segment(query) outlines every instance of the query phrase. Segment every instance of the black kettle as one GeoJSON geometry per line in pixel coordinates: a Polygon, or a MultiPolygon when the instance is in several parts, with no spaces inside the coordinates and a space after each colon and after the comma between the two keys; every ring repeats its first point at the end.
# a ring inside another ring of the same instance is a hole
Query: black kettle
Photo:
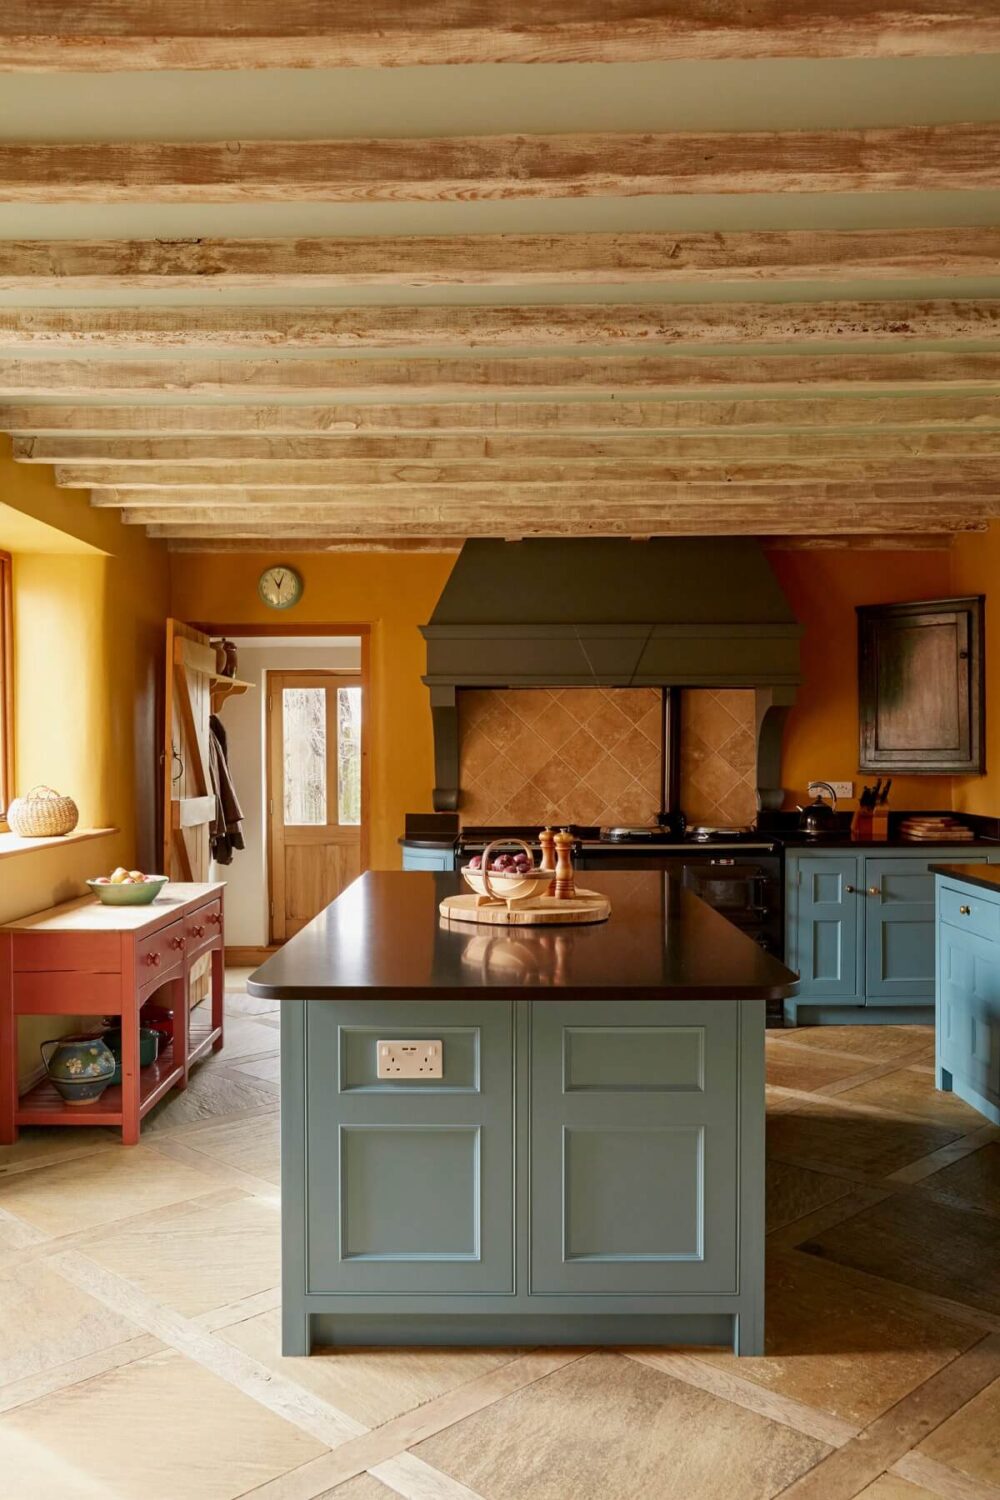
{"type": "Polygon", "coordinates": [[[813,782],[811,788],[816,794],[813,801],[804,807],[798,805],[799,819],[799,831],[810,837],[821,838],[828,835],[834,831],[837,796],[832,786],[823,782],[813,782]],[[831,803],[824,801],[821,795],[824,791],[830,795],[831,803]]]}

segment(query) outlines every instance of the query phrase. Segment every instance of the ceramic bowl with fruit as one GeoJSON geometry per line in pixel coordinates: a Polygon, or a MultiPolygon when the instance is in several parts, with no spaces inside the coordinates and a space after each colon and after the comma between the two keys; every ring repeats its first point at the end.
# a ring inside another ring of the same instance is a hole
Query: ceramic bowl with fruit
{"type": "Polygon", "coordinates": [[[85,882],[103,904],[117,906],[152,904],[168,882],[168,876],[146,874],[138,870],[128,870],[119,866],[110,876],[103,876],[85,882]]]}
{"type": "Polygon", "coordinates": [[[530,848],[524,841],[517,839],[495,841],[486,846],[482,856],[475,856],[461,871],[467,883],[482,898],[497,901],[522,901],[545,894],[554,877],[554,870],[541,871],[534,866],[530,848]],[[519,846],[519,852],[513,853],[510,846],[519,846]]]}

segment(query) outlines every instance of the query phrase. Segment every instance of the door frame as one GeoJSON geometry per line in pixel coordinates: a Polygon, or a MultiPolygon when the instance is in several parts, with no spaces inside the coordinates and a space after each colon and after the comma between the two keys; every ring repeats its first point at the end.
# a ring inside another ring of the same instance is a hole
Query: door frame
{"type": "MultiPolygon", "coordinates": [[[[321,679],[331,679],[329,686],[334,686],[338,679],[360,686],[362,693],[360,792],[360,820],[358,842],[359,871],[363,874],[368,866],[370,794],[366,728],[367,710],[364,679],[359,669],[341,668],[279,668],[265,671],[263,684],[267,697],[264,765],[265,795],[267,807],[266,832],[266,872],[269,913],[269,943],[281,945],[288,937],[275,937],[279,887],[283,906],[285,895],[284,873],[275,857],[280,841],[280,864],[284,863],[285,841],[277,836],[278,826],[285,827],[283,818],[279,819],[276,810],[283,798],[275,777],[280,774],[280,748],[278,734],[278,711],[271,711],[274,699],[273,679],[292,685],[297,681],[308,682],[314,685],[321,679]]],[[[327,785],[329,802],[331,777],[337,774],[331,756],[336,756],[336,740],[331,746],[331,705],[327,700],[327,785]]],[[[282,910],[279,927],[284,930],[285,915],[282,910]]],[[[283,712],[280,717],[284,730],[283,712]]]]}
{"type": "MultiPolygon", "coordinates": [[[[362,815],[360,855],[360,866],[363,874],[369,867],[371,827],[371,790],[374,773],[371,747],[374,741],[373,726],[375,713],[372,689],[371,650],[372,624],[359,622],[263,621],[249,620],[220,622],[216,620],[190,622],[192,627],[211,636],[225,636],[235,639],[238,644],[241,637],[273,637],[277,639],[304,636],[358,637],[360,642],[360,668],[359,673],[362,690],[362,815]]],[[[265,877],[268,893],[272,887],[270,821],[267,817],[265,877]]],[[[268,759],[265,741],[264,769],[266,774],[268,759]]],[[[269,944],[268,953],[275,951],[278,945],[269,944]]]]}

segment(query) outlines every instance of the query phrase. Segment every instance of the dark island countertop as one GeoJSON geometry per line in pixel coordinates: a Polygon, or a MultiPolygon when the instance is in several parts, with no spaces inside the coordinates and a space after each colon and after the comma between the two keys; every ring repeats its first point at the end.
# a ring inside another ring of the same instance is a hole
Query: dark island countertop
{"type": "Polygon", "coordinates": [[[1000,865],[943,863],[929,865],[930,872],[996,892],[1000,892],[1000,865]]]}
{"type": "Polygon", "coordinates": [[[468,890],[459,875],[422,872],[367,872],[270,959],[248,980],[248,993],[267,999],[539,999],[543,990],[553,999],[704,999],[763,1000],[792,997],[797,987],[797,976],[704,902],[660,872],[587,872],[584,885],[608,895],[613,910],[608,922],[593,925],[502,928],[448,922],[437,910],[443,897],[468,890]]]}

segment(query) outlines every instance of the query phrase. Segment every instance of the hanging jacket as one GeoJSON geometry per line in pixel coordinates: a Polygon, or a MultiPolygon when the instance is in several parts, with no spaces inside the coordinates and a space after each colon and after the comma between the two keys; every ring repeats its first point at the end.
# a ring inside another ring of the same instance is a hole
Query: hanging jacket
{"type": "Polygon", "coordinates": [[[209,719],[209,772],[215,799],[215,812],[210,825],[210,843],[212,859],[219,864],[226,865],[231,864],[234,852],[246,848],[242,827],[243,817],[228,764],[226,732],[221,721],[215,714],[209,719]]]}

